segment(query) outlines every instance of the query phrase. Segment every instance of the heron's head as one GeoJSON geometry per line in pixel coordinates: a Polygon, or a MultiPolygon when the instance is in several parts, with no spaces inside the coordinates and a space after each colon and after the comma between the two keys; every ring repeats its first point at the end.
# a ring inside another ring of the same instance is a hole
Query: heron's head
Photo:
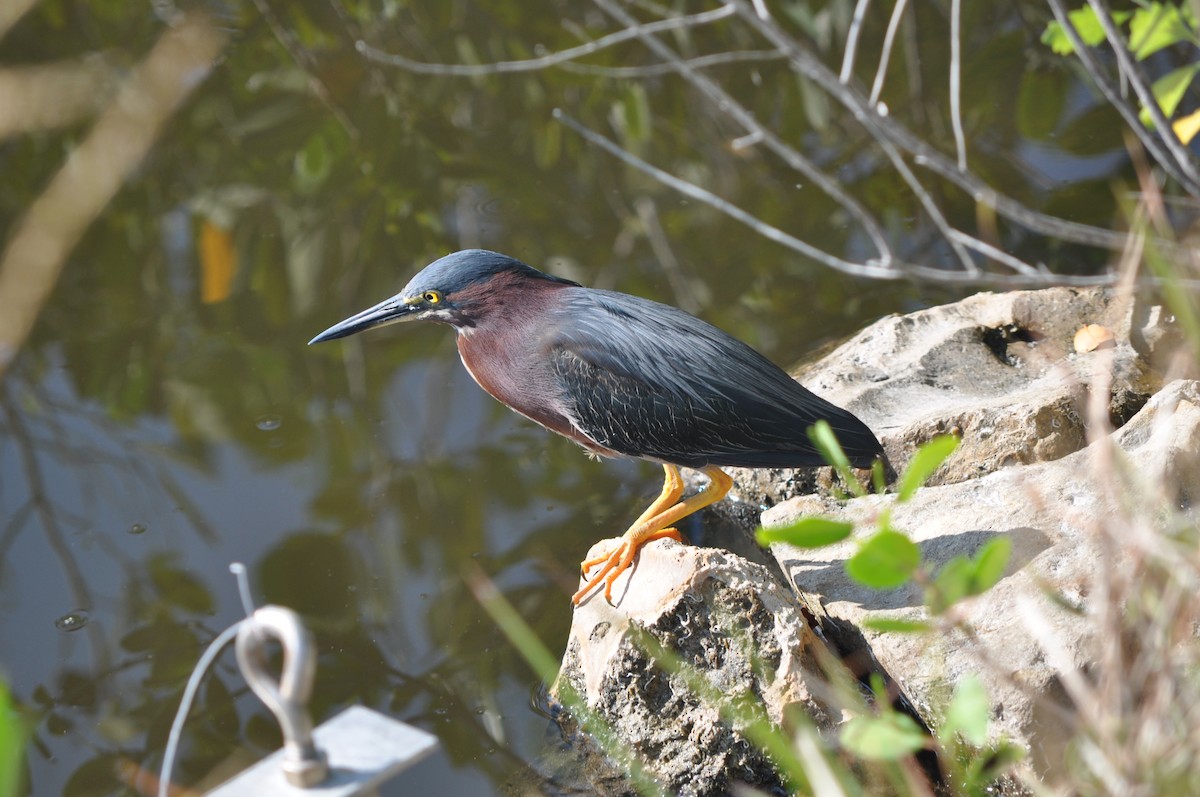
{"type": "Polygon", "coordinates": [[[431,320],[449,324],[461,329],[474,326],[481,314],[498,305],[520,302],[522,291],[537,283],[577,285],[573,282],[544,273],[508,256],[487,250],[473,249],[452,253],[430,264],[413,277],[400,293],[336,324],[313,338],[311,344],[344,337],[375,327],[412,320],[431,320]]]}

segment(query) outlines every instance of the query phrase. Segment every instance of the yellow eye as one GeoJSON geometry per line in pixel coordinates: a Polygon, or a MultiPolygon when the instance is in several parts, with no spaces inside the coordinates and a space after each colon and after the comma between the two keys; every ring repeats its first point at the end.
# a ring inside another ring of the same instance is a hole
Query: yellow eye
{"type": "Polygon", "coordinates": [[[442,298],[440,293],[436,291],[428,291],[423,294],[422,298],[428,303],[432,305],[440,302],[442,298]]]}

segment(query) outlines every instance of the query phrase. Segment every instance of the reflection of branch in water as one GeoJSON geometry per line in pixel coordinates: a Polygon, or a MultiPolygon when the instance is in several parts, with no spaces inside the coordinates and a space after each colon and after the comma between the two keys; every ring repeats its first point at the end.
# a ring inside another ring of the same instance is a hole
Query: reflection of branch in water
{"type": "Polygon", "coordinates": [[[325,81],[321,79],[315,57],[297,38],[290,30],[284,27],[266,0],[252,0],[277,39],[297,65],[307,75],[310,89],[327,108],[353,141],[357,142],[360,138],[360,132],[334,98],[325,81]]]}
{"type": "Polygon", "coordinates": [[[56,283],[70,251],[154,143],[163,124],[211,66],[225,43],[225,34],[215,28],[202,13],[186,14],[158,40],[153,49],[132,71],[112,103],[100,116],[90,132],[67,158],[63,166],[17,224],[0,259],[0,375],[6,370],[28,335],[41,308],[56,283]]]}
{"type": "MultiPolygon", "coordinates": [[[[29,500],[42,527],[45,538],[62,566],[75,608],[89,610],[93,608],[93,601],[84,575],[65,540],[64,535],[49,499],[45,481],[38,463],[34,445],[18,413],[13,406],[8,390],[0,390],[0,407],[4,412],[7,419],[7,426],[18,452],[29,490],[29,500]]],[[[92,645],[97,668],[105,671],[109,666],[109,656],[104,644],[104,638],[98,625],[91,623],[85,626],[92,645]]]]}
{"type": "Polygon", "coordinates": [[[8,550],[15,541],[17,536],[23,528],[25,523],[34,508],[33,499],[26,499],[7,521],[0,533],[0,562],[8,561],[8,550]]]}
{"type": "Polygon", "coordinates": [[[6,34],[13,25],[31,8],[36,4],[37,0],[8,0],[0,5],[0,37],[6,34]]]}
{"type": "MultiPolygon", "coordinates": [[[[122,477],[126,493],[140,497],[162,489],[173,503],[173,508],[183,515],[201,538],[209,543],[215,543],[219,536],[200,508],[179,484],[166,465],[151,466],[159,459],[146,453],[159,453],[153,447],[134,439],[125,439],[118,424],[113,423],[102,413],[89,411],[88,406],[69,403],[52,395],[40,385],[27,385],[23,388],[36,395],[38,405],[53,410],[55,415],[74,418],[100,428],[106,439],[114,441],[120,446],[115,452],[80,442],[81,435],[67,433],[61,424],[45,423],[54,439],[53,443],[40,440],[32,430],[29,434],[31,442],[38,451],[52,451],[58,460],[78,467],[95,469],[97,478],[110,478],[115,474],[122,477]],[[138,483],[131,484],[123,479],[131,475],[138,483]]],[[[92,480],[85,479],[80,481],[86,490],[91,484],[92,480]]]]}

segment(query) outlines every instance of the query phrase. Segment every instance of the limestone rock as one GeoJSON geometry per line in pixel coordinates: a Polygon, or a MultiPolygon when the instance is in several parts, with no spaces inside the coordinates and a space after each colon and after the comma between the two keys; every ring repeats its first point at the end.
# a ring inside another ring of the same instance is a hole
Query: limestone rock
{"type": "MultiPolygon", "coordinates": [[[[800,612],[793,594],[765,569],[723,551],[662,540],[643,546],[635,568],[620,577],[614,590],[614,607],[596,593],[576,609],[562,671],[551,692],[558,698],[568,682],[643,760],[672,795],[724,795],[732,783],[741,782],[772,790],[781,784],[766,757],[720,717],[717,706],[688,688],[679,674],[669,674],[653,662],[636,639],[646,631],[687,666],[704,675],[722,695],[750,695],[764,702],[771,720],[779,723],[785,710],[799,708],[821,726],[832,724],[830,712],[810,691],[812,645],[819,644],[800,612]]],[[[614,542],[603,541],[591,553],[614,542]]]]}
{"type": "MultiPolygon", "coordinates": [[[[959,607],[978,638],[973,642],[955,633],[930,643],[929,637],[873,632],[862,627],[866,618],[926,618],[921,591],[915,584],[885,592],[862,587],[845,576],[844,563],[855,552],[859,536],[830,547],[803,550],[780,544],[772,550],[796,590],[810,594],[825,615],[822,626],[845,649],[867,647],[928,720],[933,718],[963,674],[974,672],[982,676],[994,703],[997,728],[1032,749],[1035,765],[1052,768],[1069,736],[1050,704],[1060,695],[1056,675],[1029,629],[1021,606],[1029,606],[1052,625],[1057,641],[1081,670],[1094,660],[1096,620],[1089,613],[1088,596],[1096,592],[1103,556],[1096,530],[1122,497],[1108,493],[1090,460],[1099,454],[1093,446],[1055,461],[997,471],[976,479],[926,488],[905,504],[896,504],[894,495],[872,496],[843,503],[816,496],[796,497],[763,513],[764,525],[783,525],[804,516],[821,515],[853,520],[869,533],[874,516],[891,507],[893,525],[909,534],[934,569],[957,555],[971,555],[990,539],[1005,534],[1014,544],[1008,572],[995,588],[959,607]],[[1070,612],[1045,596],[1049,592],[1084,612],[1070,612]],[[998,668],[984,668],[984,659],[998,668]]],[[[1200,499],[1200,382],[1176,381],[1164,388],[1112,438],[1136,471],[1165,488],[1175,506],[1195,507],[1200,499]]],[[[970,449],[954,458],[970,458],[970,449]]]]}
{"type": "MultiPolygon", "coordinates": [[[[1056,460],[1085,446],[1086,427],[1079,409],[1096,357],[1113,355],[1110,413],[1119,426],[1139,409],[1154,387],[1135,348],[1130,344],[1131,310],[1111,289],[1050,288],[1045,290],[978,294],[956,303],[881,319],[796,375],[809,389],[856,414],[876,432],[895,470],[901,471],[917,445],[940,433],[953,430],[962,434],[961,454],[934,476],[932,484],[959,482],[1017,465],[1056,460]],[[1115,351],[1074,352],[1074,336],[1087,324],[1098,324],[1115,333],[1115,351]]],[[[739,471],[735,473],[739,493],[749,502],[768,505],[823,487],[829,481],[804,471],[739,471]]]]}

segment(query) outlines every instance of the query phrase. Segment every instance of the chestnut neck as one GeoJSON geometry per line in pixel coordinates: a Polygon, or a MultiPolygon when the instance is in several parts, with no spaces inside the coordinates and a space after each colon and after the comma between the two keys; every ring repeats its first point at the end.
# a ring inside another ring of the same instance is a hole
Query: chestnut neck
{"type": "Polygon", "coordinates": [[[555,281],[514,271],[497,273],[485,282],[476,283],[454,295],[456,310],[449,322],[460,334],[469,335],[482,330],[501,331],[508,327],[522,328],[526,326],[520,319],[534,320],[555,292],[573,286],[572,283],[555,281]]]}

